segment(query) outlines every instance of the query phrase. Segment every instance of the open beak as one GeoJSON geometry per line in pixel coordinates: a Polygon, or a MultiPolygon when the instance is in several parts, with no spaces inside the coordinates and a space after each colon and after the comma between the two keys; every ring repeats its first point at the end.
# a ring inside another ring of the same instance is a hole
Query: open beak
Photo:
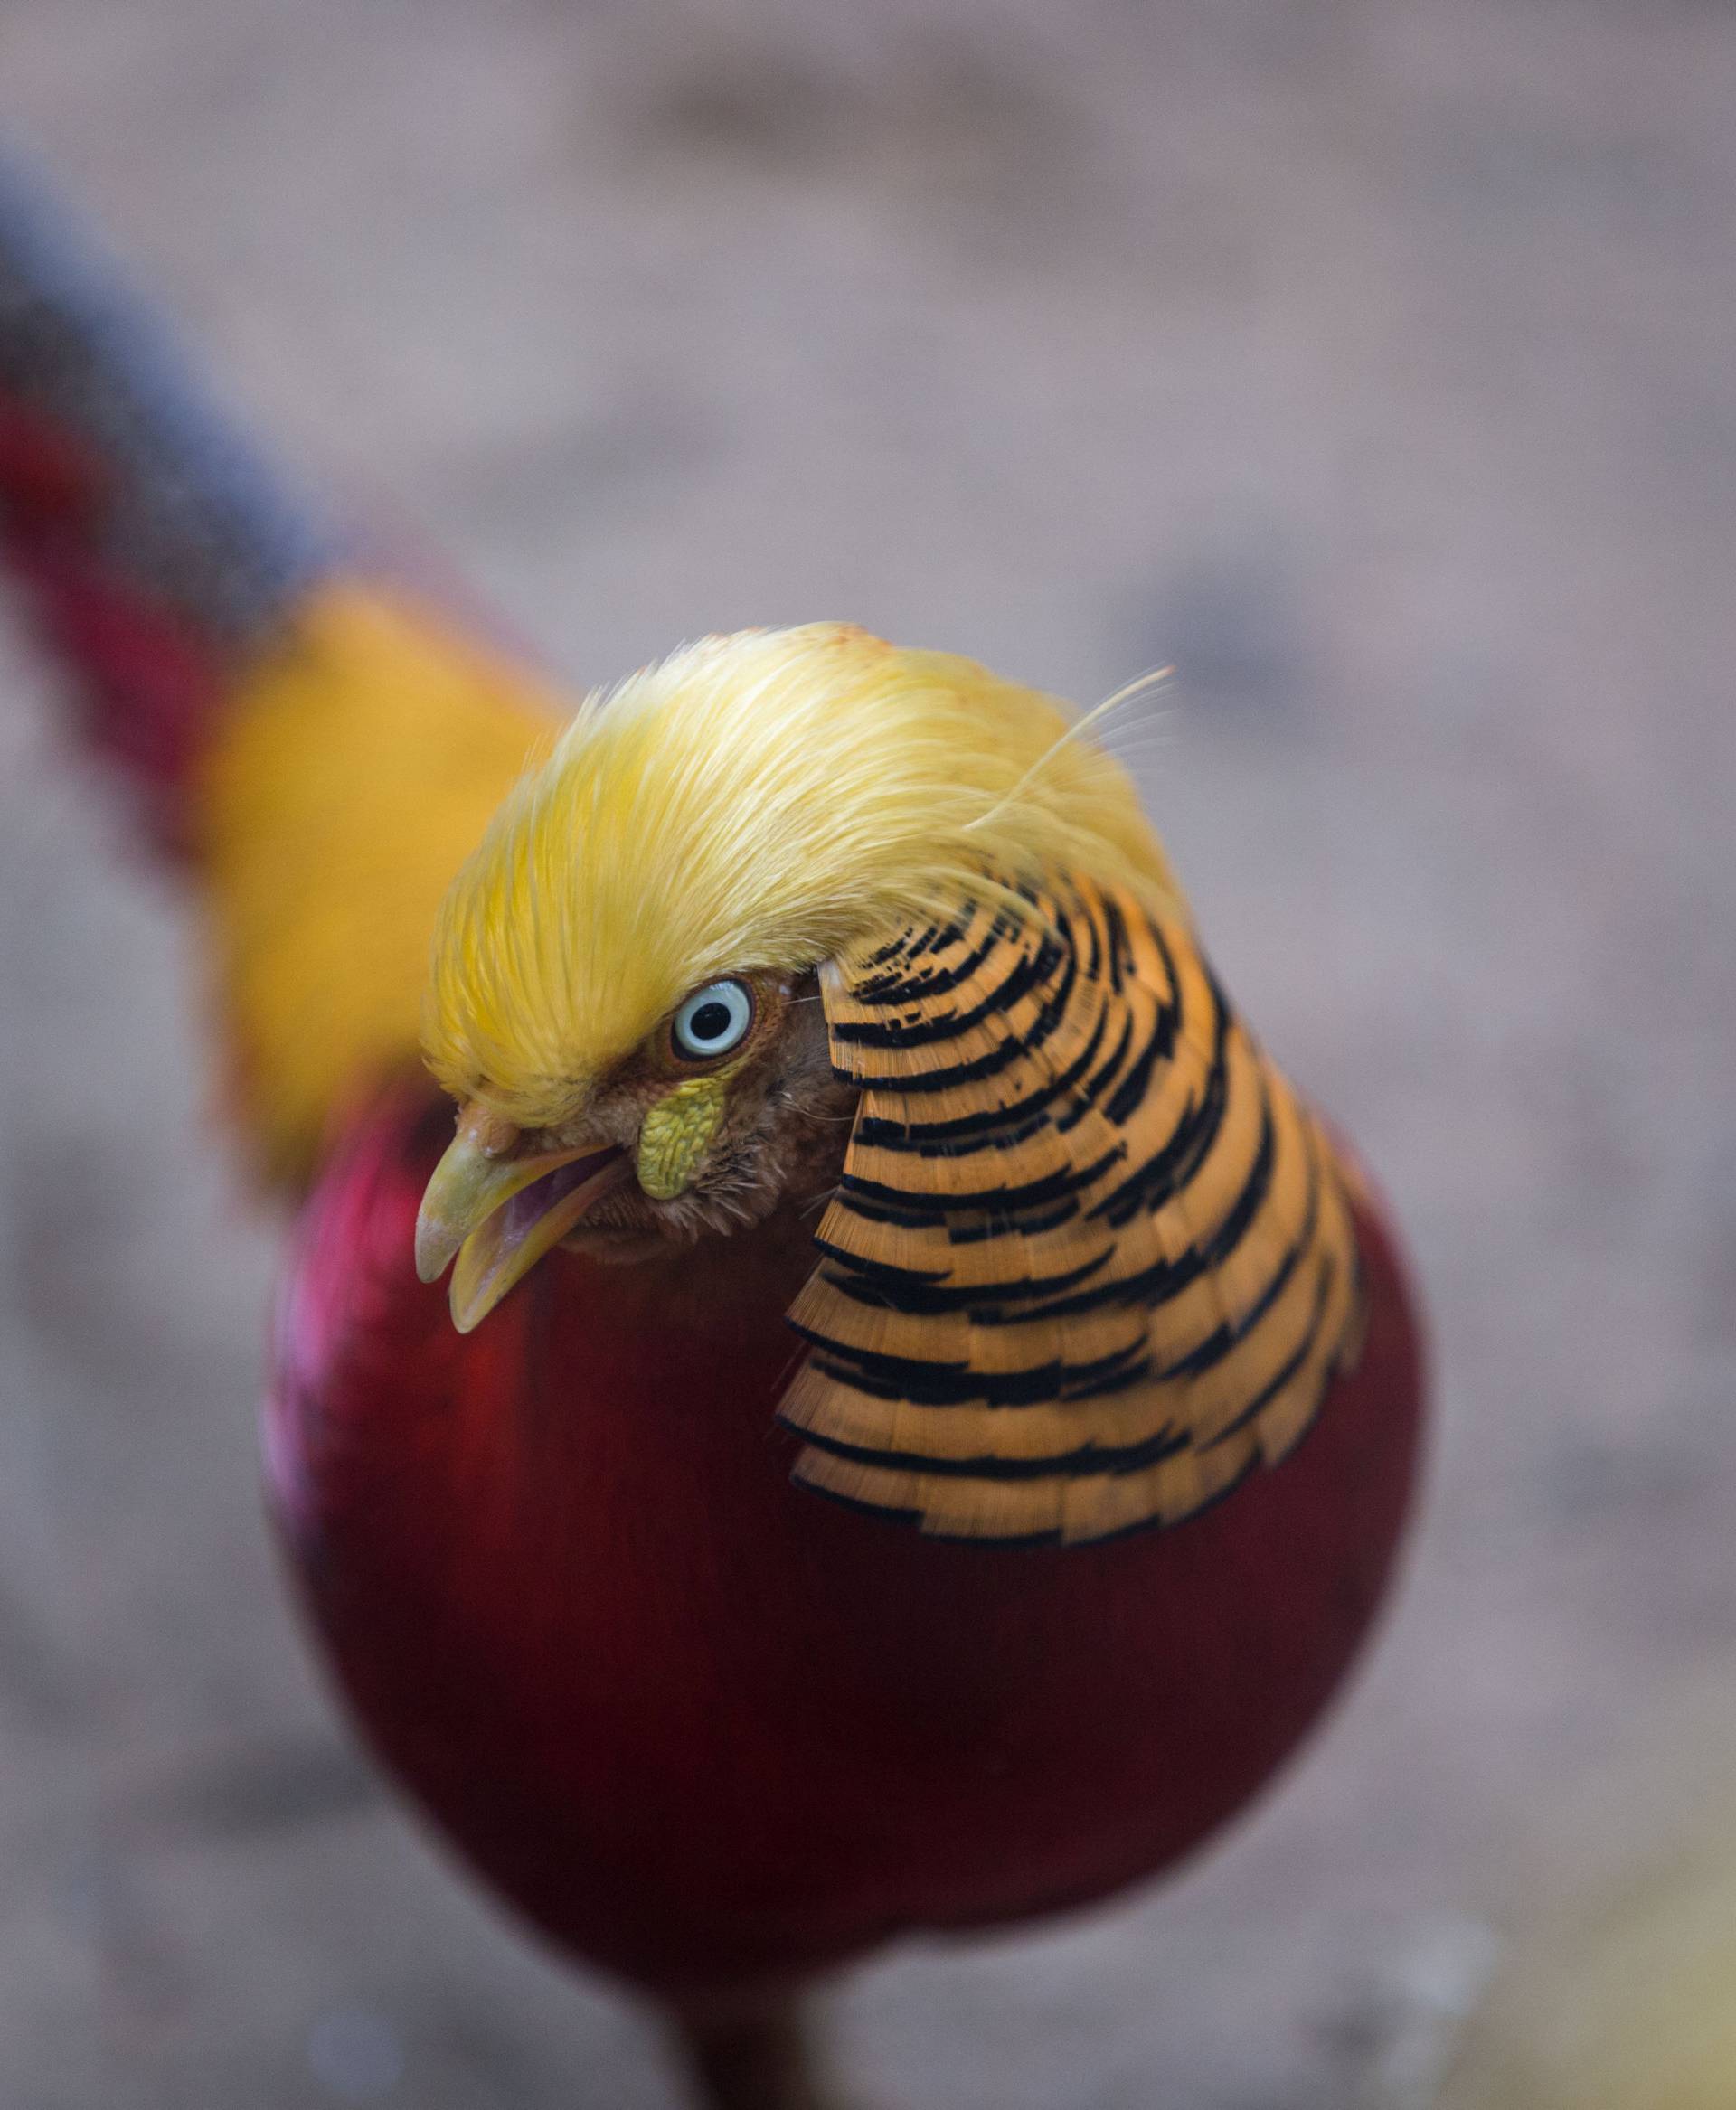
{"type": "Polygon", "coordinates": [[[524,1135],[500,1117],[474,1104],[461,1109],[457,1135],[429,1180],[418,1215],[415,1252],[417,1273],[424,1282],[433,1282],[456,1258],[449,1295],[453,1323],[460,1333],[469,1333],[542,1258],[574,1229],[596,1201],[631,1176],[629,1160],[617,1146],[591,1144],[555,1150],[525,1149],[524,1135]]]}

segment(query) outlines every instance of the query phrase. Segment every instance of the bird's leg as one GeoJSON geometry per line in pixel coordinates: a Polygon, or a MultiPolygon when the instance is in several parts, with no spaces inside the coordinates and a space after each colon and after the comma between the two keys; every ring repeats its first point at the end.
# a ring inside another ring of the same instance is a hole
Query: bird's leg
{"type": "Polygon", "coordinates": [[[792,1995],[782,1994],[752,2001],[683,2008],[673,2017],[675,2044],[705,2110],[839,2110],[836,2098],[824,2086],[799,2003],[792,1995]]]}

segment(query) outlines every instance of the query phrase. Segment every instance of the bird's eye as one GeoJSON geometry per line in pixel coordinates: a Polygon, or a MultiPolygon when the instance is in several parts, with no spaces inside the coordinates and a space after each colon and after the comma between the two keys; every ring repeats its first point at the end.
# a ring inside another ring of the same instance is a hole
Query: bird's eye
{"type": "Polygon", "coordinates": [[[676,1056],[691,1061],[708,1060],[731,1051],[744,1040],[753,1021],[753,999],[746,984],[730,978],[706,985],[693,993],[677,1010],[672,1024],[672,1041],[676,1056]]]}

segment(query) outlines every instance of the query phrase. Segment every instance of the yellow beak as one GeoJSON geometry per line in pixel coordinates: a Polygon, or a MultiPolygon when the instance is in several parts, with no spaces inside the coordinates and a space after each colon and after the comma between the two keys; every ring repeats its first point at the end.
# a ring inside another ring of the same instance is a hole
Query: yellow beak
{"type": "Polygon", "coordinates": [[[457,1257],[449,1292],[452,1320],[459,1333],[469,1333],[560,1239],[567,1236],[599,1199],[631,1175],[628,1160],[618,1147],[594,1144],[553,1150],[524,1149],[523,1134],[500,1117],[474,1103],[460,1110],[458,1133],[429,1182],[418,1217],[415,1250],[417,1272],[423,1282],[433,1282],[457,1257]]]}

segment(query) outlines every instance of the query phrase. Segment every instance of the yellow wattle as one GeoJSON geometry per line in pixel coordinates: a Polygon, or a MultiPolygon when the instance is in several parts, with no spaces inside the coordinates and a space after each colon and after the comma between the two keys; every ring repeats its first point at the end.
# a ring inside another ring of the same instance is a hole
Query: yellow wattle
{"type": "Polygon", "coordinates": [[[637,1163],[637,1178],[643,1192],[655,1200],[671,1201],[687,1190],[709,1146],[726,1103],[727,1082],[723,1074],[713,1074],[680,1082],[650,1107],[642,1124],[637,1163]]]}

